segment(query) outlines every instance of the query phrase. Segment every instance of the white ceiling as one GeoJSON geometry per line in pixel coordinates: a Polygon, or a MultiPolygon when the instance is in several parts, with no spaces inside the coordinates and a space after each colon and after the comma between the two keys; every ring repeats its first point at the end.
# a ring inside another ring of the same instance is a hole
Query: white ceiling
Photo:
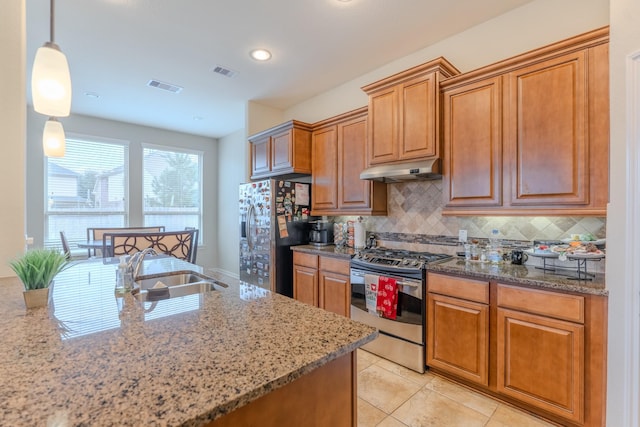
{"type": "MultiPolygon", "coordinates": [[[[331,0],[57,0],[55,14],[55,40],[69,60],[73,87],[72,114],[82,114],[218,138],[244,127],[245,104],[250,100],[281,109],[285,109],[372,70],[521,5],[532,0],[353,0],[347,3],[331,0]],[[274,56],[268,63],[258,63],[249,57],[249,50],[259,47],[268,48],[274,56]],[[146,86],[151,79],[182,86],[183,92],[175,94],[146,86]],[[218,64],[238,72],[237,77],[227,78],[210,71],[218,64]],[[98,93],[100,98],[86,97],[85,92],[98,93]]],[[[28,87],[34,52],[49,38],[49,0],[27,0],[27,51],[28,87]]]]}

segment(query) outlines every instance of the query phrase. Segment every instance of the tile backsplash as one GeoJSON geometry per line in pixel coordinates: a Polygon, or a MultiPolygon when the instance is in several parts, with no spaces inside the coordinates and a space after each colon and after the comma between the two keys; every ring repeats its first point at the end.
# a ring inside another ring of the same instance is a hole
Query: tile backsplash
{"type": "MultiPolygon", "coordinates": [[[[488,238],[492,229],[497,228],[502,239],[523,241],[542,240],[553,240],[566,238],[573,234],[591,233],[598,238],[604,238],[606,230],[606,217],[523,217],[519,216],[505,217],[466,217],[442,216],[443,201],[442,194],[442,181],[420,181],[388,184],[388,217],[365,217],[365,230],[381,233],[396,233],[457,237],[459,229],[467,229],[468,238],[488,238]]],[[[335,221],[340,221],[348,217],[339,217],[335,221]]]]}

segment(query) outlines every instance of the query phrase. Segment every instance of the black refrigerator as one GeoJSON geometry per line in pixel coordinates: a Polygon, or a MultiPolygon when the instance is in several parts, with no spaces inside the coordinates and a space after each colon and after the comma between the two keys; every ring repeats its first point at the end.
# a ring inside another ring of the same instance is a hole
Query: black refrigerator
{"type": "Polygon", "coordinates": [[[293,255],[289,247],[308,243],[311,193],[309,183],[270,179],[240,185],[239,192],[240,250],[239,275],[241,282],[252,284],[291,297],[293,296],[293,255]]]}

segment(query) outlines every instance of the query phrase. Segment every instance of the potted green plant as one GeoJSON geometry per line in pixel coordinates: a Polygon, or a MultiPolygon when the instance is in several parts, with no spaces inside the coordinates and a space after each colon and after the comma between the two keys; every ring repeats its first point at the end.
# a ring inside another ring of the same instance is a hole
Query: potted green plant
{"type": "Polygon", "coordinates": [[[53,249],[33,249],[27,251],[20,257],[10,262],[10,266],[24,285],[24,290],[23,294],[26,307],[29,308],[47,306],[49,297],[49,289],[54,277],[64,269],[68,265],[68,261],[65,255],[53,249]]]}

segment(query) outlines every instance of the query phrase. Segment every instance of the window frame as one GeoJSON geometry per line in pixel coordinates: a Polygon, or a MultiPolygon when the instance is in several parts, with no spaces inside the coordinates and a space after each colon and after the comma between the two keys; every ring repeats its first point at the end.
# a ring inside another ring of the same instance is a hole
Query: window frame
{"type": "MultiPolygon", "coordinates": [[[[185,148],[174,145],[165,145],[142,142],[140,145],[141,149],[140,156],[141,161],[140,174],[139,176],[141,189],[140,208],[142,224],[152,226],[157,224],[146,224],[147,213],[145,203],[145,181],[144,177],[145,163],[145,149],[174,153],[193,155],[198,157],[198,194],[199,206],[197,215],[199,224],[195,227],[199,230],[198,237],[198,245],[203,246],[203,229],[204,194],[203,190],[204,184],[204,151],[190,148],[185,148]]],[[[194,215],[190,212],[184,212],[184,214],[194,215]]],[[[173,215],[173,213],[167,213],[167,215],[173,215]]],[[[177,211],[176,215],[181,214],[177,211]]]]}
{"type": "MultiPolygon", "coordinates": [[[[65,140],[67,144],[67,152],[69,147],[69,141],[83,143],[106,144],[119,146],[123,148],[123,179],[124,183],[123,194],[123,210],[119,211],[83,212],[79,212],[70,210],[58,211],[49,211],[49,200],[50,196],[49,187],[49,158],[43,155],[43,185],[44,189],[43,194],[43,246],[47,248],[57,248],[61,247],[59,236],[59,230],[50,230],[50,216],[66,216],[73,217],[74,215],[95,216],[97,217],[105,215],[121,216],[123,219],[123,226],[128,226],[130,219],[130,195],[131,179],[129,170],[131,151],[131,142],[128,140],[104,137],[73,132],[67,132],[65,136],[65,140]]],[[[76,243],[86,240],[85,234],[82,238],[72,238],[67,232],[67,237],[70,243],[76,243]]]]}

